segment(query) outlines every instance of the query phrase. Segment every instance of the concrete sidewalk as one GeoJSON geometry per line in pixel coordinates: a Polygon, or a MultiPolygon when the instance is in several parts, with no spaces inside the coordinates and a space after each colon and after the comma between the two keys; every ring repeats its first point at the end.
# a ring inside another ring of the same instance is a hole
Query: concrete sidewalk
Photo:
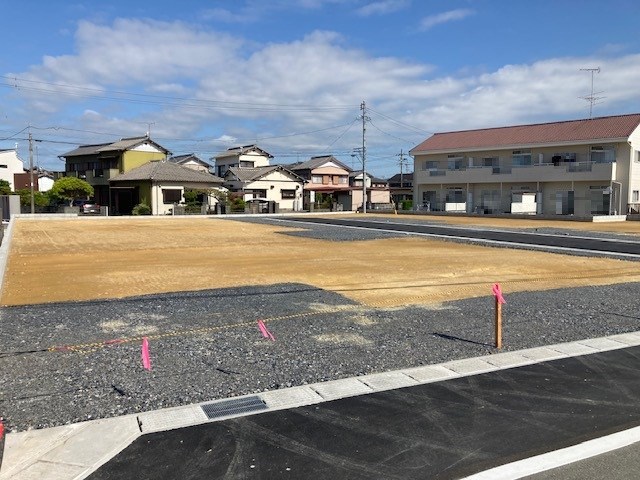
{"type": "MultiPolygon", "coordinates": [[[[47,429],[7,434],[0,480],[33,479],[44,478],[66,480],[85,478],[128,446],[142,435],[198,425],[210,424],[255,413],[271,412],[390,390],[474,375],[570,357],[593,354],[640,345],[640,331],[606,337],[503,353],[433,365],[296,387],[212,402],[160,410],[133,415],[87,422],[47,429]]],[[[547,458],[545,463],[535,462],[520,471],[519,476],[530,475],[539,471],[555,467],[567,463],[566,456],[556,460],[547,458]]],[[[621,446],[605,442],[602,448],[591,446],[588,456],[592,456],[621,446]]],[[[519,478],[508,475],[502,478],[519,478]]]]}

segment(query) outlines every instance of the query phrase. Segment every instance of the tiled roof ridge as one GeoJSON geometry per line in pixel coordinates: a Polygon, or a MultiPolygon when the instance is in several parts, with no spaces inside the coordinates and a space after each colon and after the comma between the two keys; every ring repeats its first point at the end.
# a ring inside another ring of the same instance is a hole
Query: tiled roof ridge
{"type": "Polygon", "coordinates": [[[456,133],[479,132],[491,130],[511,129],[514,128],[531,127],[572,123],[583,122],[589,122],[599,120],[636,116],[640,117],[640,113],[630,113],[626,114],[612,115],[598,117],[569,120],[563,120],[548,122],[541,122],[530,124],[507,125],[495,127],[488,127],[476,129],[457,130],[437,132],[432,135],[442,135],[456,133]]]}

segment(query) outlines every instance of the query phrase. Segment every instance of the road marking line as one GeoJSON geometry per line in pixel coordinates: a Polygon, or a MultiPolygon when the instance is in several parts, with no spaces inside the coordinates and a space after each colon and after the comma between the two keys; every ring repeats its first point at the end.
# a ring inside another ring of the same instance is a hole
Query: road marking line
{"type": "Polygon", "coordinates": [[[612,451],[625,447],[640,441],[640,427],[635,427],[630,429],[588,441],[579,444],[507,464],[466,477],[465,480],[500,480],[517,479],[570,464],[612,451]]]}

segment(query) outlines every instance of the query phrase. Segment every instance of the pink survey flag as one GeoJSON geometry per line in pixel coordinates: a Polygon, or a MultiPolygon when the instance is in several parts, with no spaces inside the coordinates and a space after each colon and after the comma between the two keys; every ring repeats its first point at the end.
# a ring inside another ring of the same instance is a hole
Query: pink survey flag
{"type": "Polygon", "coordinates": [[[506,302],[502,294],[501,287],[499,283],[495,283],[493,286],[492,290],[493,294],[498,302],[501,304],[505,304],[506,302]]]}
{"type": "Polygon", "coordinates": [[[151,362],[150,358],[148,338],[147,337],[143,337],[141,350],[142,362],[144,369],[148,370],[149,372],[151,369],[151,362]]]}
{"type": "Polygon", "coordinates": [[[258,320],[258,326],[264,338],[267,338],[273,341],[275,341],[275,339],[271,332],[269,331],[263,321],[264,320],[258,320]]]}

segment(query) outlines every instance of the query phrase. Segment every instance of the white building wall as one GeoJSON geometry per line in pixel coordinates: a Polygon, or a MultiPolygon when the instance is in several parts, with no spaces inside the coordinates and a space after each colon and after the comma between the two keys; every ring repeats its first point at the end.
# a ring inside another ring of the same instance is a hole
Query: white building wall
{"type": "Polygon", "coordinates": [[[44,192],[51,190],[52,187],[54,183],[54,179],[47,177],[39,177],[38,180],[38,187],[39,191],[44,192]]]}
{"type": "Polygon", "coordinates": [[[14,189],[14,174],[19,173],[24,173],[24,166],[23,161],[19,158],[15,149],[8,150],[0,150],[0,179],[8,181],[10,183],[12,192],[14,189]]]}

